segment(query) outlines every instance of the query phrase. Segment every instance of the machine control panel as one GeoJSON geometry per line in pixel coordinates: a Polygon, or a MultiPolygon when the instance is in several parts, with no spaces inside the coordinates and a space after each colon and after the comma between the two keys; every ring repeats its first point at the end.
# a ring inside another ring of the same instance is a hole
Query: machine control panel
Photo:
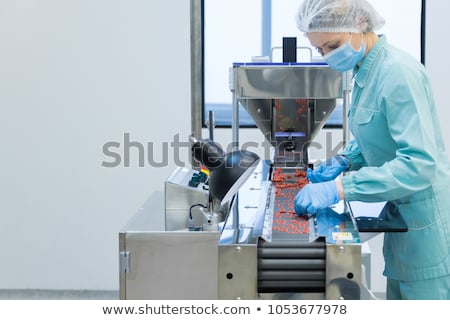
{"type": "Polygon", "coordinates": [[[207,184],[208,177],[206,173],[202,171],[198,172],[194,172],[191,177],[188,183],[189,186],[192,187],[197,188],[201,183],[207,184]]]}
{"type": "MultiPolygon", "coordinates": [[[[207,174],[201,171],[182,167],[178,167],[165,182],[165,210],[166,230],[180,230],[186,228],[189,212],[189,208],[194,204],[198,204],[207,205],[209,197],[208,178],[207,174]]],[[[200,220],[195,223],[199,224],[200,220]]]]}

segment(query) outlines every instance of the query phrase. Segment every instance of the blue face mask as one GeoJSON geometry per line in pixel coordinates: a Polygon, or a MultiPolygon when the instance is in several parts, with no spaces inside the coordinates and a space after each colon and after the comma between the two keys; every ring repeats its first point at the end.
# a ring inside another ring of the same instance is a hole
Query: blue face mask
{"type": "Polygon", "coordinates": [[[366,48],[364,41],[361,45],[360,49],[357,51],[351,46],[349,42],[346,42],[345,44],[323,56],[323,58],[328,64],[331,68],[337,71],[344,72],[348,71],[352,69],[361,61],[365,54],[366,48]]]}

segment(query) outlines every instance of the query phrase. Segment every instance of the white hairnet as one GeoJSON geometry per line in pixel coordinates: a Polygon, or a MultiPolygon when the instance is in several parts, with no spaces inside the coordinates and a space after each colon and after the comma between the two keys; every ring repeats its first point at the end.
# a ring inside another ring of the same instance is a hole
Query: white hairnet
{"type": "Polygon", "coordinates": [[[299,30],[305,32],[368,32],[376,30],[380,28],[384,25],[385,21],[367,0],[304,0],[299,7],[296,19],[299,30]]]}

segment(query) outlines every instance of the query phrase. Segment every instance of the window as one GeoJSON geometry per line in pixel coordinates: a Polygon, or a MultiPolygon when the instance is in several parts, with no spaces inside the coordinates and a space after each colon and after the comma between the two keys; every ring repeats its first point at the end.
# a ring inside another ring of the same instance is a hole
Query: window
{"type": "MultiPolygon", "coordinates": [[[[217,127],[231,127],[232,103],[232,97],[229,87],[229,69],[234,62],[250,62],[254,56],[272,56],[272,62],[282,62],[281,51],[283,37],[297,37],[297,46],[301,47],[310,48],[309,42],[297,28],[295,22],[295,16],[300,0],[229,0],[225,1],[209,0],[203,0],[204,32],[203,46],[204,50],[203,127],[208,119],[208,114],[211,109],[214,113],[217,127]]],[[[386,20],[385,26],[377,32],[386,34],[389,42],[409,52],[421,60],[422,8],[422,0],[369,0],[372,4],[386,20]]],[[[342,110],[338,105],[328,120],[327,126],[342,127],[342,110]]],[[[240,113],[240,127],[254,127],[254,121],[241,106],[240,113]]],[[[298,49],[298,62],[309,61],[310,55],[309,51],[298,49]]],[[[313,55],[318,54],[313,50],[313,55]]]]}

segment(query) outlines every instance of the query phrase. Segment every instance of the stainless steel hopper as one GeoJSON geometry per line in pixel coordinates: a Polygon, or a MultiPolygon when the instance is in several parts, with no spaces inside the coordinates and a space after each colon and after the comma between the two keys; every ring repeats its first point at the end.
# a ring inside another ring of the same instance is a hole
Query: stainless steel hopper
{"type": "MultiPolygon", "coordinates": [[[[232,80],[233,103],[235,109],[240,104],[246,109],[266,138],[275,148],[274,165],[302,167],[308,164],[308,156],[307,151],[308,145],[323,127],[336,105],[338,99],[343,97],[343,74],[333,70],[323,63],[235,63],[233,67],[232,80]]],[[[238,128],[237,119],[234,124],[234,131],[238,128]]]]}

